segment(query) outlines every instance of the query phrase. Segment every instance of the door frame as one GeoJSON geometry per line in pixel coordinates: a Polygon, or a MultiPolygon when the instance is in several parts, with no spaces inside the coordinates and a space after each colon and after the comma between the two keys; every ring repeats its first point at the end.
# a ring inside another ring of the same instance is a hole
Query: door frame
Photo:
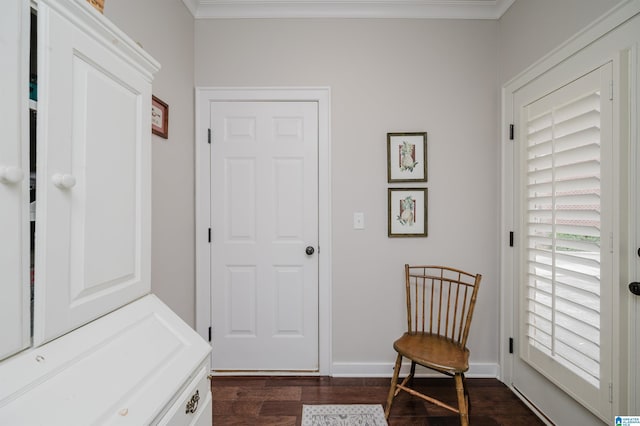
{"type": "MultiPolygon", "coordinates": [[[[501,218],[500,241],[504,242],[500,248],[501,315],[500,334],[500,379],[512,388],[513,366],[513,356],[509,351],[509,338],[515,336],[517,320],[514,307],[514,293],[516,284],[516,248],[509,247],[510,233],[515,229],[514,206],[514,149],[509,133],[514,114],[513,93],[538,77],[587,49],[596,49],[596,56],[608,55],[618,66],[614,66],[614,75],[620,76],[625,73],[620,64],[624,64],[629,73],[629,93],[623,94],[620,87],[613,88],[615,97],[627,96],[629,111],[617,111],[615,114],[628,113],[631,118],[629,124],[629,162],[625,165],[628,175],[628,182],[619,182],[628,200],[626,215],[631,236],[628,241],[617,241],[618,249],[631,254],[627,260],[628,269],[620,271],[620,277],[638,278],[633,255],[640,239],[637,229],[640,224],[634,221],[634,207],[638,202],[640,195],[634,192],[632,183],[640,171],[640,154],[636,148],[639,138],[637,113],[640,102],[640,67],[638,61],[638,49],[640,39],[619,28],[640,13],[640,0],[626,0],[615,7],[584,29],[505,84],[502,89],[501,134],[501,218]]],[[[613,377],[618,386],[614,386],[614,415],[623,414],[620,410],[634,412],[640,393],[639,384],[624,378],[625,374],[638,376],[640,372],[631,360],[640,356],[640,335],[630,324],[640,315],[634,307],[640,305],[628,296],[628,291],[621,288],[613,297],[618,299],[619,306],[626,314],[628,323],[622,323],[622,318],[614,316],[614,360],[617,353],[624,364],[614,366],[613,377]]],[[[544,415],[514,389],[516,394],[539,415],[544,415]]],[[[625,137],[619,133],[618,123],[614,122],[614,137],[625,137]]]]}
{"type": "Polygon", "coordinates": [[[196,87],[195,96],[196,107],[195,122],[195,195],[196,295],[196,330],[205,340],[210,341],[209,331],[211,324],[211,291],[210,280],[211,276],[210,247],[208,236],[208,230],[210,226],[210,146],[208,142],[208,131],[210,108],[210,103],[224,101],[309,101],[318,103],[318,252],[319,259],[318,278],[318,351],[319,371],[307,375],[330,375],[331,359],[331,210],[330,119],[330,87],[196,87]]]}

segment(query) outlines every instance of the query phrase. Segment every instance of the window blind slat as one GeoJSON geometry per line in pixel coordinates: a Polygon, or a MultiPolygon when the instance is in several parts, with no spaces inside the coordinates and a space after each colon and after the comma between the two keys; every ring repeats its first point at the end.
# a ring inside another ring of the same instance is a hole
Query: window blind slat
{"type": "Polygon", "coordinates": [[[549,133],[549,137],[536,142],[536,143],[529,145],[527,149],[527,158],[531,159],[543,156],[551,155],[552,151],[552,139],[549,133]]]}
{"type": "Polygon", "coordinates": [[[600,347],[574,334],[570,331],[558,326],[555,330],[556,339],[559,347],[563,347],[558,351],[570,360],[576,361],[580,359],[581,363],[577,367],[590,374],[594,374],[599,369],[597,361],[600,347]]]}
{"type": "Polygon", "coordinates": [[[593,128],[594,127],[599,128],[600,119],[599,111],[588,111],[590,112],[573,117],[569,117],[565,120],[555,122],[553,129],[554,139],[563,137],[575,133],[579,132],[585,129],[593,128]]]}
{"type": "Polygon", "coordinates": [[[556,192],[555,200],[556,204],[556,208],[559,208],[567,210],[575,209],[576,210],[592,210],[599,211],[600,203],[600,198],[599,194],[591,192],[585,192],[574,190],[575,191],[560,192],[556,192]]]}
{"type": "Polygon", "coordinates": [[[593,111],[599,112],[600,108],[600,99],[599,92],[595,92],[583,97],[576,99],[571,102],[561,106],[556,107],[553,114],[554,122],[559,122],[566,121],[593,111]]]}
{"type": "Polygon", "coordinates": [[[537,130],[530,129],[530,133],[528,134],[528,138],[529,146],[533,146],[541,144],[546,144],[551,142],[553,138],[552,137],[552,130],[551,126],[546,128],[536,129],[537,130]]]}
{"type": "MultiPolygon", "coordinates": [[[[600,264],[599,259],[599,254],[565,251],[556,253],[556,265],[565,273],[573,276],[575,271],[575,277],[597,277],[599,273],[599,268],[600,264]]],[[[599,284],[599,279],[597,281],[599,284]]]]}
{"type": "Polygon", "coordinates": [[[587,177],[594,177],[599,178],[600,172],[600,163],[596,160],[587,160],[583,161],[556,167],[555,170],[555,181],[564,181],[576,179],[583,179],[587,177]]]}
{"type": "Polygon", "coordinates": [[[551,127],[553,122],[553,117],[550,112],[546,112],[542,114],[534,117],[532,117],[528,120],[527,127],[529,134],[538,130],[551,127]]]}
{"type": "Polygon", "coordinates": [[[552,276],[550,273],[548,277],[541,275],[540,271],[531,271],[529,277],[528,285],[529,283],[529,289],[528,293],[529,297],[534,298],[538,295],[542,296],[546,294],[551,296],[553,293],[552,280],[552,276]]]}
{"type": "Polygon", "coordinates": [[[600,219],[600,215],[598,211],[593,208],[575,209],[569,209],[563,210],[561,205],[557,205],[555,217],[556,219],[556,224],[569,226],[576,225],[590,225],[595,226],[599,225],[600,219]]]}
{"type": "Polygon", "coordinates": [[[598,378],[599,374],[599,366],[589,362],[590,361],[588,357],[584,357],[581,353],[570,350],[560,342],[557,345],[554,358],[560,363],[571,370],[577,373],[585,380],[594,386],[599,388],[599,382],[598,378]]]}
{"type": "MultiPolygon", "coordinates": [[[[555,181],[555,190],[560,193],[567,193],[571,191],[587,192],[600,193],[600,179],[596,176],[586,176],[584,177],[574,177],[571,179],[561,180],[555,181]]],[[[545,184],[551,186],[551,183],[545,184]]]]}
{"type": "Polygon", "coordinates": [[[550,156],[540,156],[530,160],[528,164],[529,171],[535,171],[550,170],[553,166],[552,162],[553,158],[550,156]]]}
{"type": "Polygon", "coordinates": [[[556,318],[556,324],[564,329],[580,338],[580,343],[584,342],[592,345],[592,348],[598,347],[598,338],[599,329],[583,322],[563,315],[558,315],[556,318]]]}
{"type": "Polygon", "coordinates": [[[587,240],[573,240],[558,238],[556,241],[556,246],[558,249],[570,251],[575,252],[598,253],[600,252],[600,248],[599,239],[587,240]]]}
{"type": "Polygon", "coordinates": [[[531,223],[531,222],[527,224],[527,229],[530,235],[538,236],[539,235],[550,235],[553,229],[553,228],[550,224],[542,223],[531,223]]]}
{"type": "Polygon", "coordinates": [[[583,237],[597,237],[599,241],[600,231],[598,226],[589,226],[586,224],[576,224],[572,225],[568,224],[557,224],[555,228],[557,233],[562,234],[576,235],[583,237]]]}
{"type": "MultiPolygon", "coordinates": [[[[578,291],[570,286],[563,287],[558,285],[554,295],[558,300],[556,304],[556,309],[560,312],[576,318],[584,320],[583,315],[597,315],[599,312],[599,295],[591,293],[578,291]],[[566,310],[560,310],[561,305],[566,310]],[[559,304],[561,300],[563,304],[559,304]]],[[[590,323],[592,325],[596,324],[590,323]]]]}
{"type": "MultiPolygon", "coordinates": [[[[582,146],[594,144],[599,146],[600,138],[600,129],[596,127],[591,127],[585,129],[579,130],[573,133],[558,137],[553,140],[555,147],[555,151],[558,152],[577,148],[582,146]]],[[[551,141],[547,144],[551,145],[551,141]]]]}
{"type": "Polygon", "coordinates": [[[529,170],[529,173],[527,175],[527,184],[546,183],[551,183],[553,180],[553,170],[550,168],[546,169],[540,170],[529,170]]]}
{"type": "Polygon", "coordinates": [[[554,167],[570,166],[580,162],[593,161],[597,161],[600,150],[599,144],[590,143],[592,144],[587,144],[569,148],[562,150],[562,146],[557,146],[553,160],[554,160],[554,167]]]}
{"type": "Polygon", "coordinates": [[[529,198],[534,197],[541,197],[550,196],[553,192],[553,187],[551,182],[538,182],[532,183],[527,185],[527,195],[529,198]]]}

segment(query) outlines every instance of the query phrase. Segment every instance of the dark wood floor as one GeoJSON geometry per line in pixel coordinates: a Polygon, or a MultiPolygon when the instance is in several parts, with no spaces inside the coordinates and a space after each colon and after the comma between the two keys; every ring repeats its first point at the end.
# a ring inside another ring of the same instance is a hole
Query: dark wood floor
{"type": "MultiPolygon", "coordinates": [[[[390,380],[385,378],[280,377],[214,377],[212,381],[213,407],[213,422],[214,426],[231,425],[300,425],[303,404],[380,404],[384,406],[390,380]]],[[[474,426],[504,425],[515,426],[534,426],[543,424],[504,384],[494,379],[467,379],[471,402],[470,424],[474,426]]],[[[457,415],[402,392],[395,400],[389,420],[389,426],[412,425],[446,426],[459,424],[457,415]]],[[[429,389],[432,394],[451,404],[455,404],[455,391],[452,379],[416,379],[416,384],[423,390],[429,389]]]]}

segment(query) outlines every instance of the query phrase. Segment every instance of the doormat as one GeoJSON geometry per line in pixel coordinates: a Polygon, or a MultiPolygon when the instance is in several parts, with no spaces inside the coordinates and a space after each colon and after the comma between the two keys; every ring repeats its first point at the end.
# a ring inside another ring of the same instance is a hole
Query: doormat
{"type": "Polygon", "coordinates": [[[358,404],[356,405],[303,405],[302,420],[301,426],[388,426],[381,405],[358,404]]]}

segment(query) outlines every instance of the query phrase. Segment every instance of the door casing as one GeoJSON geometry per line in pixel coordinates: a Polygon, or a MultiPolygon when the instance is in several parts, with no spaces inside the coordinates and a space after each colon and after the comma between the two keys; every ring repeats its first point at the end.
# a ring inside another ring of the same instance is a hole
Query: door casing
{"type": "Polygon", "coordinates": [[[209,341],[209,330],[211,326],[211,268],[209,250],[210,204],[210,177],[209,112],[211,102],[230,101],[310,101],[318,103],[318,222],[319,292],[318,297],[319,369],[318,373],[309,373],[309,375],[331,375],[331,231],[330,120],[330,88],[326,87],[200,87],[196,88],[195,157],[196,220],[195,224],[196,264],[196,332],[209,341]]]}

